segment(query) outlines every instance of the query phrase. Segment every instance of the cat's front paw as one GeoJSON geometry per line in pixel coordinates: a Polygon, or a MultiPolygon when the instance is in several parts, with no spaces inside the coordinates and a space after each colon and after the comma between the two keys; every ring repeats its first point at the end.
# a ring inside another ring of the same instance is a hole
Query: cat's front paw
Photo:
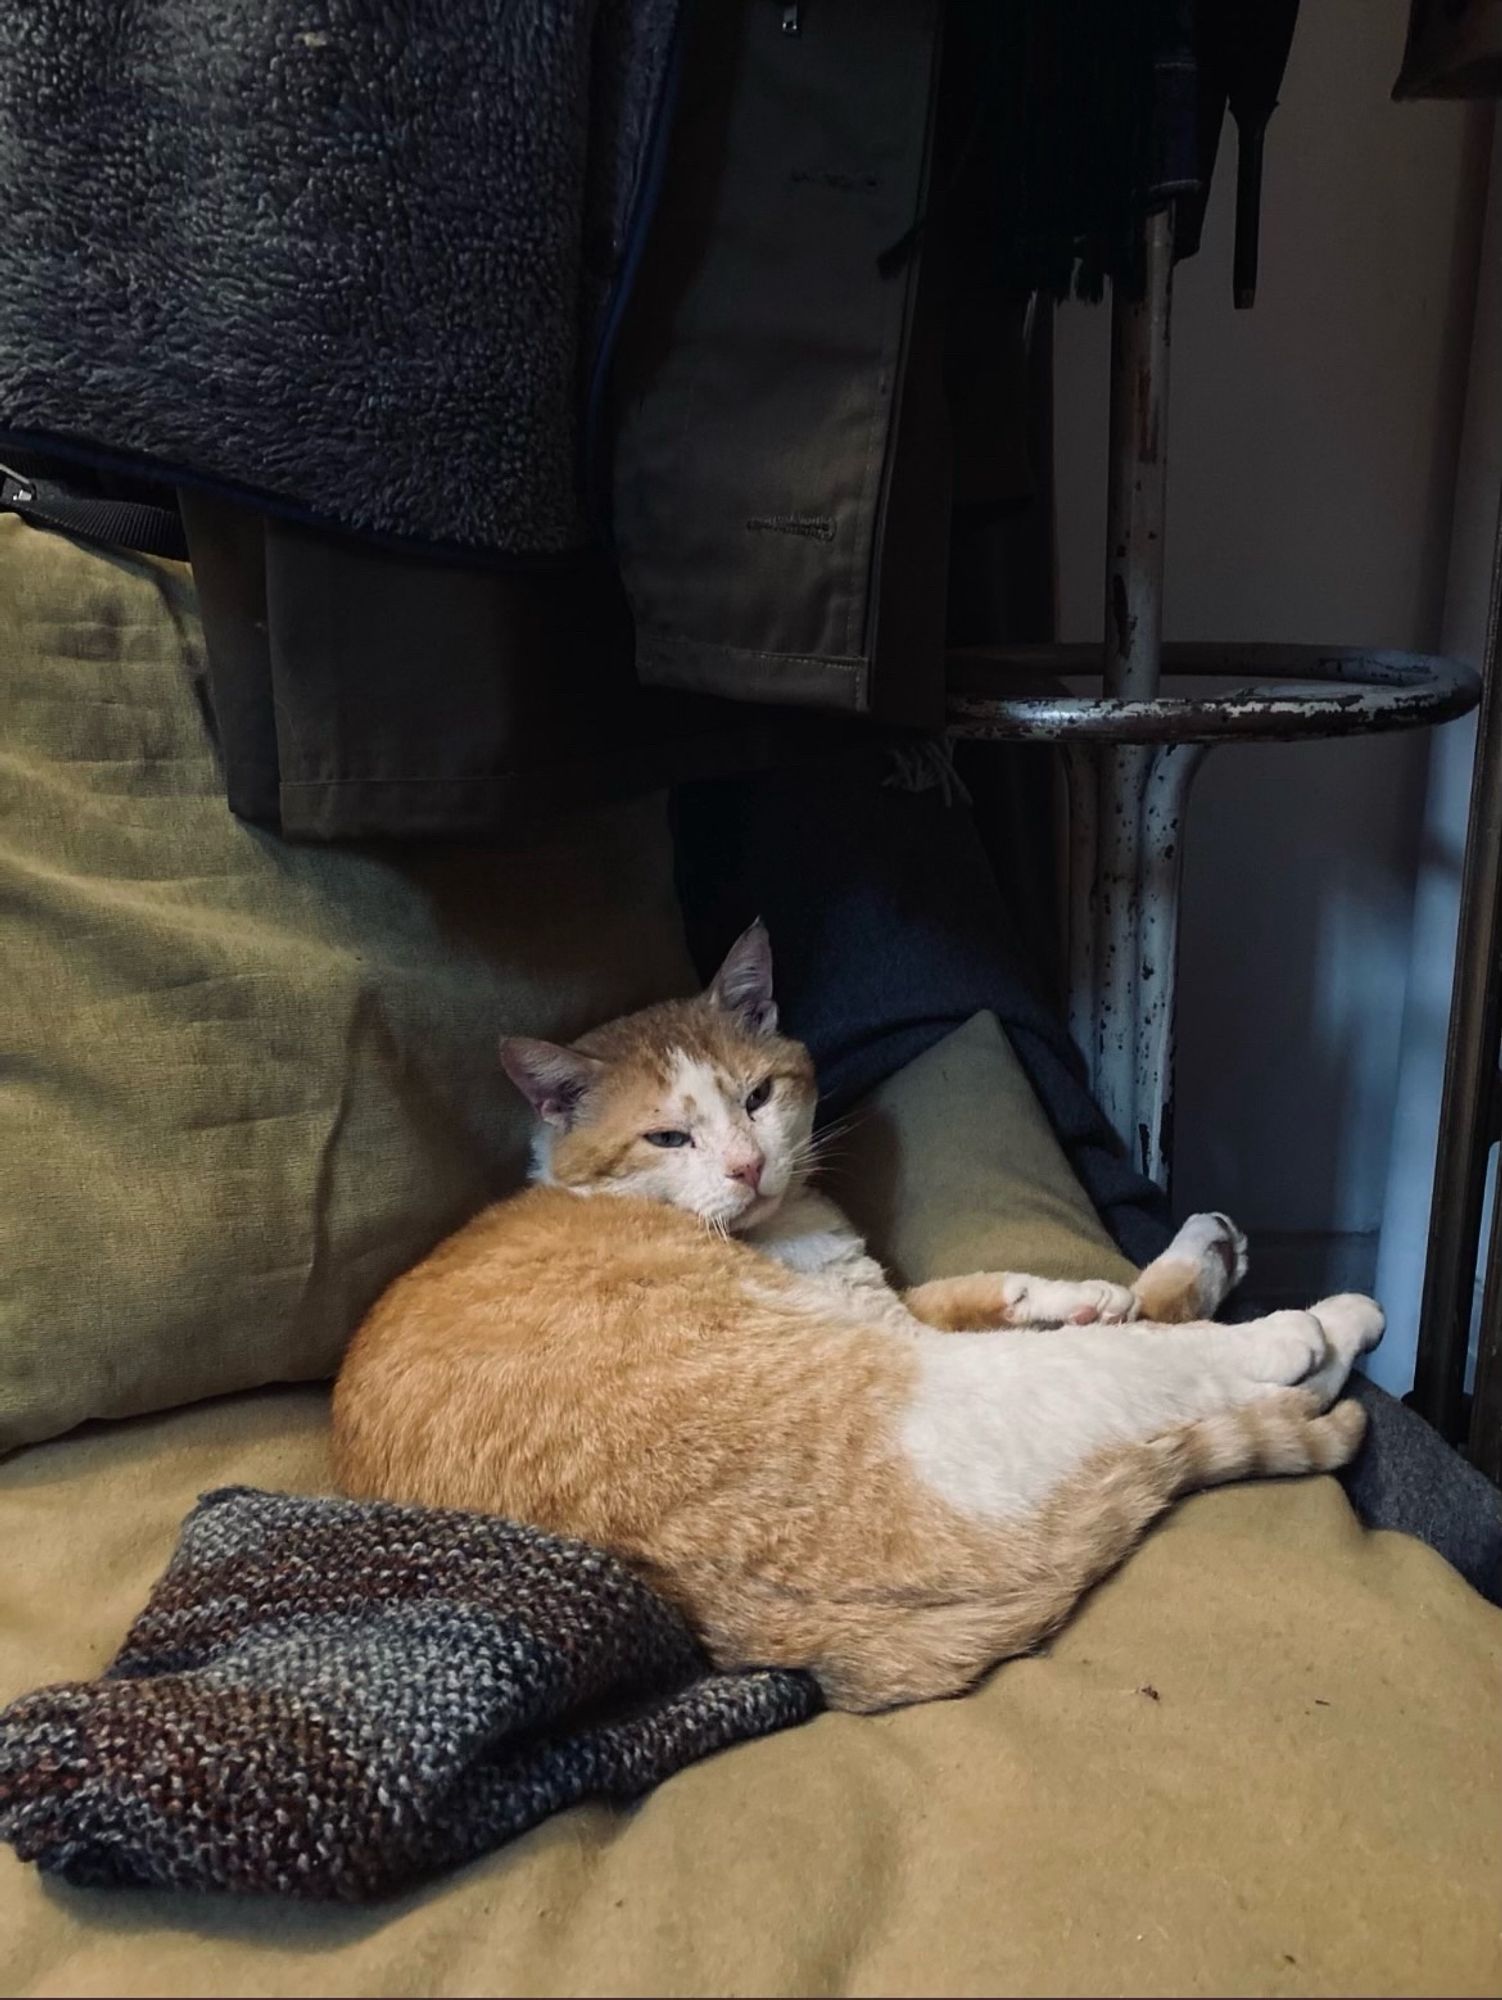
{"type": "Polygon", "coordinates": [[[1010,1326],[1120,1324],[1136,1318],[1140,1309],[1137,1298],[1129,1288],[1103,1280],[1057,1281],[1030,1278],[1021,1281],[1007,1305],[1007,1322],[1010,1326]]]}

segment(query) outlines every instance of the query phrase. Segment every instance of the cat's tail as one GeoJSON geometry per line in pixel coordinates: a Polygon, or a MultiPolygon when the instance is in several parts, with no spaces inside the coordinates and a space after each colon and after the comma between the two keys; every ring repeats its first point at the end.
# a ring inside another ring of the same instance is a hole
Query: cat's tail
{"type": "Polygon", "coordinates": [[[1084,1593],[1117,1567],[1175,1498],[1194,1489],[1246,1477],[1333,1471],[1353,1458],[1366,1429],[1365,1411],[1352,1399],[1321,1412],[1317,1398],[1305,1390],[1290,1389],[1184,1424],[1146,1443],[1114,1447],[1091,1462],[1026,1526],[998,1527],[986,1573],[972,1588],[937,1602],[844,1607],[836,1641],[815,1671],[835,1706],[865,1710],[962,1693],[985,1671],[1007,1657],[1033,1650],[1061,1625],[1084,1593]]]}

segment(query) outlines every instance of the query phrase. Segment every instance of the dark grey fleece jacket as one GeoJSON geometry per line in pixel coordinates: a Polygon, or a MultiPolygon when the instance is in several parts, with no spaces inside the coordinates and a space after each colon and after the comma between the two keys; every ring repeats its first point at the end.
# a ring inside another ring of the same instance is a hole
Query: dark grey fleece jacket
{"type": "Polygon", "coordinates": [[[389,0],[34,0],[0,10],[0,452],[8,439],[210,488],[337,528],[485,555],[558,553],[585,540],[579,476],[582,413],[642,194],[669,65],[678,0],[453,0],[438,8],[389,0]]]}

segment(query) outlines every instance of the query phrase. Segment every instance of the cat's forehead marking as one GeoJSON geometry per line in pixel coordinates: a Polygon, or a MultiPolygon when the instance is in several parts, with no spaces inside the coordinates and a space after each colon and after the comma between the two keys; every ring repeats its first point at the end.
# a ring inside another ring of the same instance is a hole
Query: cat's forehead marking
{"type": "Polygon", "coordinates": [[[668,1082],[670,1090],[688,1115],[701,1115],[707,1113],[722,1100],[725,1093],[725,1082],[713,1064],[682,1049],[672,1051],[668,1067],[668,1082]]]}

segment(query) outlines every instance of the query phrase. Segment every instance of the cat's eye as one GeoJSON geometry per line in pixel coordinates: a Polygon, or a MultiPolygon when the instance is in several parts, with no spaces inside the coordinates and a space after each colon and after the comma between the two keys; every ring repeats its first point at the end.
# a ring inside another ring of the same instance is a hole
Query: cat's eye
{"type": "Polygon", "coordinates": [[[687,1131],[676,1129],[661,1129],[647,1132],[643,1135],[647,1142],[659,1147],[668,1148],[682,1147],[692,1143],[691,1136],[687,1131]]]}
{"type": "Polygon", "coordinates": [[[747,1112],[753,1114],[765,1105],[771,1097],[773,1086],[773,1079],[767,1078],[754,1087],[745,1099],[745,1108],[747,1112]]]}

